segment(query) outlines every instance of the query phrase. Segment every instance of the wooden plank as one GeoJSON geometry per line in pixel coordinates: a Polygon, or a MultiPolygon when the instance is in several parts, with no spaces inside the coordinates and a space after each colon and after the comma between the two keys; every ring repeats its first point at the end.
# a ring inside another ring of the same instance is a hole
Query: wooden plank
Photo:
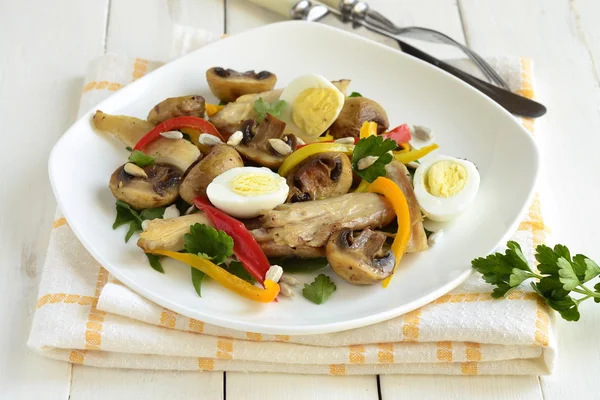
{"type": "MultiPolygon", "coordinates": [[[[600,118],[598,114],[600,94],[597,77],[590,55],[597,58],[600,31],[594,19],[598,4],[594,1],[529,1],[509,0],[501,2],[483,2],[475,0],[461,0],[460,4],[469,42],[475,49],[490,53],[528,56],[534,60],[539,99],[548,106],[548,115],[538,123],[538,137],[544,162],[542,175],[554,184],[549,185],[544,201],[556,218],[550,220],[555,242],[567,244],[573,252],[581,252],[595,259],[600,259],[600,232],[591,228],[600,222],[598,215],[588,212],[596,207],[600,198],[600,187],[589,183],[597,180],[596,171],[600,170],[600,160],[596,155],[600,140],[600,118]]],[[[600,329],[600,311],[596,304],[582,305],[582,319],[576,324],[559,321],[559,354],[555,375],[540,378],[545,399],[583,398],[595,398],[591,383],[600,373],[599,355],[600,337],[589,333],[600,329]]]]}
{"type": "Polygon", "coordinates": [[[111,5],[106,46],[106,50],[117,54],[154,60],[165,60],[169,58],[172,38],[173,22],[204,29],[217,34],[223,33],[224,27],[223,0],[205,0],[201,2],[189,0],[112,0],[111,5]]]}
{"type": "Polygon", "coordinates": [[[223,392],[223,372],[150,371],[107,369],[79,366],[74,369],[70,400],[105,400],[158,399],[181,400],[193,399],[212,400],[219,400],[224,399],[223,392]]]}
{"type": "Polygon", "coordinates": [[[0,23],[3,33],[0,37],[2,56],[0,60],[0,107],[2,114],[0,122],[3,144],[0,149],[0,158],[6,173],[0,175],[0,265],[0,297],[3,305],[0,309],[0,399],[28,399],[37,398],[66,400],[69,392],[70,365],[44,358],[32,352],[26,346],[37,296],[37,288],[42,269],[56,203],[53,197],[47,175],[47,160],[50,149],[76,116],[82,82],[81,77],[88,61],[102,53],[107,4],[107,0],[64,0],[59,2],[7,0],[3,2],[0,23]]]}
{"type": "Polygon", "coordinates": [[[398,376],[388,380],[386,376],[382,376],[381,394],[383,400],[400,399],[438,400],[442,398],[446,400],[462,400],[466,399],[489,400],[501,399],[524,400],[543,400],[537,377],[521,376],[489,376],[471,377],[449,376],[437,376],[433,377],[417,375],[413,376],[398,376]]]}
{"type": "Polygon", "coordinates": [[[373,400],[378,399],[377,379],[372,376],[343,376],[300,375],[269,373],[244,373],[236,372],[226,374],[226,391],[227,399],[234,400],[240,399],[249,400],[302,400],[306,399],[319,400],[373,400]]]}
{"type": "MultiPolygon", "coordinates": [[[[209,30],[219,35],[224,29],[224,10],[222,0],[206,0],[201,3],[191,0],[168,1],[160,0],[112,0],[107,34],[106,51],[131,57],[138,57],[157,60],[165,60],[169,57],[172,37],[173,21],[192,26],[209,30]]],[[[75,365],[73,371],[71,399],[121,399],[142,398],[150,400],[155,399],[184,399],[201,396],[202,399],[223,399],[223,372],[201,373],[173,371],[122,370],[99,369],[75,365]]]]}

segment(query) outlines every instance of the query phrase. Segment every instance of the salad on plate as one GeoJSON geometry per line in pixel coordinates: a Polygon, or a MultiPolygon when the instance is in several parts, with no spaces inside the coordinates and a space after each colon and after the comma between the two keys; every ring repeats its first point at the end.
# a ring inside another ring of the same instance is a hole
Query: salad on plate
{"type": "Polygon", "coordinates": [[[199,94],[168,98],[152,107],[145,119],[96,112],[91,121],[97,130],[118,138],[131,153],[109,178],[109,187],[116,200],[116,216],[113,228],[126,227],[125,241],[138,234],[137,244],[155,270],[163,272],[161,261],[166,256],[191,266],[191,284],[200,296],[203,279],[209,277],[225,288],[248,299],[268,304],[279,296],[292,297],[297,281],[292,274],[306,271],[317,275],[312,283],[304,285],[302,295],[318,305],[326,301],[337,288],[327,274],[334,273],[352,285],[388,285],[406,253],[424,252],[441,237],[442,231],[428,232],[422,223],[427,219],[440,222],[451,221],[469,208],[479,190],[479,171],[470,161],[440,154],[428,127],[403,123],[391,129],[387,112],[379,103],[356,92],[348,93],[349,80],[331,81],[316,73],[299,76],[282,89],[275,89],[277,76],[269,71],[243,72],[216,67],[205,72],[208,86],[220,103],[209,103],[199,94]]]}

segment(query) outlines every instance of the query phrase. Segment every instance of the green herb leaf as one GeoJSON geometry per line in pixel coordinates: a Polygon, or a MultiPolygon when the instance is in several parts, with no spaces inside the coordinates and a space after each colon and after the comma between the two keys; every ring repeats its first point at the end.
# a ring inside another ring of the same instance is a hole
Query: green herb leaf
{"type": "Polygon", "coordinates": [[[154,164],[155,160],[155,157],[150,156],[141,151],[137,150],[134,150],[130,155],[128,159],[131,162],[142,168],[150,165],[154,164]]]}
{"type": "Polygon", "coordinates": [[[225,259],[233,254],[233,239],[223,231],[219,231],[204,224],[196,223],[190,227],[190,233],[184,235],[185,249],[190,253],[200,255],[209,259],[217,265],[223,263],[225,259]]]}
{"type": "Polygon", "coordinates": [[[348,97],[352,98],[355,97],[363,97],[362,94],[361,94],[358,92],[352,92],[348,97]]]}
{"type": "Polygon", "coordinates": [[[245,268],[241,262],[237,261],[232,261],[228,265],[224,267],[228,272],[248,282],[254,284],[256,281],[245,268]]]}
{"type": "Polygon", "coordinates": [[[261,97],[255,101],[253,108],[257,115],[257,122],[260,123],[264,120],[267,114],[269,114],[275,117],[279,117],[284,109],[287,105],[286,101],[280,100],[274,103],[267,103],[261,97]]]}
{"type": "Polygon", "coordinates": [[[584,272],[583,283],[589,281],[600,275],[600,268],[597,263],[590,259],[580,254],[579,254],[574,257],[574,263],[578,265],[582,261],[586,268],[584,272]]]}
{"type": "Polygon", "coordinates": [[[598,296],[599,297],[595,297],[594,300],[596,303],[600,303],[600,282],[594,286],[595,291],[598,296]]]}
{"type": "Polygon", "coordinates": [[[371,136],[362,139],[357,143],[354,149],[352,157],[352,166],[354,171],[362,178],[371,183],[379,176],[385,176],[386,174],[385,166],[393,160],[393,156],[388,152],[395,149],[398,144],[393,140],[389,139],[385,139],[381,136],[371,136]],[[358,161],[368,156],[378,157],[377,161],[369,167],[360,171],[358,167],[358,161]]]}
{"type": "Polygon", "coordinates": [[[513,268],[512,272],[509,278],[509,285],[510,287],[514,287],[519,285],[523,282],[531,277],[531,276],[528,272],[521,269],[515,268],[513,268]]]}
{"type": "Polygon", "coordinates": [[[195,290],[199,297],[201,297],[201,288],[203,280],[205,276],[205,273],[195,268],[191,267],[191,271],[192,283],[195,290]]]}
{"type": "Polygon", "coordinates": [[[566,298],[559,300],[546,299],[546,302],[550,307],[559,312],[562,318],[568,321],[578,321],[580,318],[580,314],[578,310],[578,303],[575,302],[573,298],[567,296],[566,298]]]}
{"type": "Polygon", "coordinates": [[[130,152],[134,151],[133,150],[130,146],[127,146],[126,149],[127,150],[130,152]]]}
{"type": "Polygon", "coordinates": [[[151,208],[143,210],[140,214],[141,219],[144,220],[150,220],[159,218],[163,218],[164,212],[166,208],[164,207],[160,207],[156,208],[151,208]]]}
{"type": "Polygon", "coordinates": [[[313,272],[325,268],[328,264],[326,257],[314,258],[281,257],[269,259],[271,265],[277,265],[281,266],[284,271],[288,273],[294,273],[313,272]]]}
{"type": "Polygon", "coordinates": [[[558,273],[560,282],[563,283],[563,288],[569,292],[574,289],[581,284],[570,262],[563,257],[559,257],[557,263],[559,269],[558,273]]]}
{"type": "Polygon", "coordinates": [[[302,293],[305,298],[312,302],[316,304],[322,304],[327,301],[336,289],[336,285],[333,283],[329,277],[323,274],[319,274],[311,284],[305,284],[302,293]]]}
{"type": "Polygon", "coordinates": [[[117,213],[115,221],[113,224],[113,230],[123,225],[129,224],[129,228],[125,237],[126,244],[135,232],[142,230],[142,222],[147,219],[163,218],[165,207],[146,209],[139,213],[128,204],[120,200],[116,200],[116,211],[117,213]]]}
{"type": "Polygon", "coordinates": [[[161,263],[160,258],[159,256],[152,254],[146,253],[146,255],[150,264],[153,269],[161,273],[165,273],[161,263]]]}

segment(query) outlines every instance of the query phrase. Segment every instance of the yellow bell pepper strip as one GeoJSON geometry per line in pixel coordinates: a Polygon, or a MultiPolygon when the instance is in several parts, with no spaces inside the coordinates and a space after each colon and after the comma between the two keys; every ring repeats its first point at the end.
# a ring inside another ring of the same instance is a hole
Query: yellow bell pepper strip
{"type": "Polygon", "coordinates": [[[355,192],[367,192],[369,189],[370,183],[367,181],[363,179],[354,191],[355,192]]]}
{"type": "Polygon", "coordinates": [[[268,303],[274,301],[279,293],[280,289],[278,283],[268,279],[264,281],[264,289],[257,287],[242,279],[232,274],[208,260],[197,255],[164,250],[154,250],[151,254],[162,255],[183,262],[199,270],[207,275],[224,287],[243,297],[257,302],[268,303]]]}
{"type": "Polygon", "coordinates": [[[365,121],[361,127],[359,136],[361,140],[362,139],[370,136],[374,136],[377,135],[377,123],[373,122],[371,122],[365,121]]]}
{"type": "Polygon", "coordinates": [[[329,131],[325,134],[325,135],[318,138],[319,141],[321,142],[325,142],[334,141],[334,137],[328,133],[329,131]]]}
{"type": "Polygon", "coordinates": [[[402,143],[398,143],[398,147],[400,149],[395,151],[398,153],[406,153],[410,151],[411,149],[411,147],[409,143],[405,142],[400,142],[402,143]]]}
{"type": "Polygon", "coordinates": [[[429,145],[419,149],[406,152],[401,152],[395,151],[394,154],[395,159],[405,164],[410,162],[415,161],[423,157],[433,151],[439,148],[439,147],[436,143],[429,145]]]}
{"type": "Polygon", "coordinates": [[[390,179],[382,177],[378,177],[375,181],[370,184],[369,191],[383,195],[392,205],[397,217],[398,230],[391,247],[391,249],[395,256],[395,264],[391,275],[383,280],[382,284],[384,288],[388,286],[399,263],[406,251],[406,247],[411,235],[411,223],[409,209],[406,199],[401,189],[390,179]]]}
{"type": "Polygon", "coordinates": [[[199,148],[200,151],[205,155],[210,152],[211,148],[211,147],[200,143],[199,141],[199,137],[202,132],[196,129],[190,128],[181,128],[180,131],[185,134],[186,134],[190,137],[190,141],[199,148]]]}
{"type": "Polygon", "coordinates": [[[293,168],[312,155],[325,152],[342,152],[350,156],[351,156],[355,146],[354,145],[337,143],[333,142],[334,143],[313,143],[302,147],[290,154],[283,162],[279,169],[278,173],[282,176],[287,175],[293,168]]]}
{"type": "Polygon", "coordinates": [[[209,103],[208,102],[205,106],[206,113],[208,117],[211,117],[220,111],[225,107],[224,105],[220,105],[209,103]]]}

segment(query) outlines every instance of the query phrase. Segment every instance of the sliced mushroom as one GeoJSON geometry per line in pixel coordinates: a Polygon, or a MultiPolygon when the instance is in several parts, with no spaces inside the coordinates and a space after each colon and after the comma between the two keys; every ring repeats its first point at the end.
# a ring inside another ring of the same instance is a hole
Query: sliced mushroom
{"type": "Polygon", "coordinates": [[[352,167],[349,158],[344,153],[334,152],[326,152],[314,155],[308,158],[290,172],[287,176],[287,182],[290,189],[288,197],[288,202],[296,202],[316,200],[339,196],[348,193],[353,181],[352,167]]]}
{"type": "Polygon", "coordinates": [[[237,167],[244,167],[243,161],[237,151],[230,146],[226,145],[217,145],[212,147],[207,156],[191,167],[187,173],[179,190],[181,197],[187,202],[192,204],[194,198],[206,195],[206,189],[215,177],[228,170],[237,167]]]}
{"type": "Polygon", "coordinates": [[[243,140],[235,148],[242,156],[262,166],[270,168],[278,168],[286,157],[275,150],[268,139],[280,139],[288,145],[293,152],[296,148],[297,143],[295,135],[283,135],[286,124],[272,115],[268,114],[265,118],[258,126],[254,120],[245,120],[237,127],[243,134],[243,140]]]}
{"type": "Polygon", "coordinates": [[[219,67],[214,67],[206,71],[206,77],[211,91],[220,101],[232,102],[242,95],[265,92],[273,89],[277,81],[276,75],[268,71],[261,71],[257,73],[253,70],[244,72],[240,72],[230,69],[226,69],[219,67]]]}
{"type": "Polygon", "coordinates": [[[328,262],[335,273],[345,280],[353,284],[362,285],[372,284],[383,280],[392,274],[395,263],[395,255],[391,252],[382,250],[386,240],[386,235],[367,228],[355,238],[351,229],[343,229],[331,234],[326,247],[326,254],[328,262]]]}
{"type": "Polygon", "coordinates": [[[196,146],[187,140],[174,140],[162,137],[160,137],[146,146],[144,152],[149,155],[157,157],[154,162],[174,165],[182,171],[186,171],[190,166],[193,163],[197,160],[201,153],[197,146],[196,146]]]}
{"type": "Polygon", "coordinates": [[[118,115],[113,115],[107,114],[99,110],[97,110],[93,117],[92,121],[95,128],[101,131],[107,132],[111,134],[121,141],[122,141],[125,146],[132,147],[148,132],[155,127],[149,122],[134,117],[118,115]]]}
{"type": "Polygon", "coordinates": [[[205,111],[205,100],[202,96],[196,95],[168,98],[154,106],[147,116],[147,121],[156,125],[168,119],[181,116],[189,116],[204,117],[205,111]]]}
{"type": "Polygon", "coordinates": [[[159,207],[168,205],[172,203],[177,199],[182,178],[182,172],[177,168],[171,165],[165,164],[156,164],[142,168],[148,177],[134,176],[126,172],[123,166],[119,167],[111,176],[109,186],[114,196],[118,199],[127,203],[136,209],[142,209],[159,207]]]}
{"type": "Polygon", "coordinates": [[[168,219],[156,219],[148,221],[148,226],[146,230],[140,233],[140,238],[136,244],[146,252],[151,252],[155,250],[159,250],[180,251],[184,249],[184,235],[190,232],[190,226],[196,223],[212,226],[210,222],[203,213],[199,212],[194,214],[168,219]]]}
{"type": "Polygon", "coordinates": [[[334,138],[353,137],[359,137],[361,127],[364,122],[371,121],[377,123],[377,133],[382,134],[389,126],[388,118],[384,109],[376,102],[367,98],[361,97],[345,98],[344,105],[338,117],[331,126],[329,132],[334,138]]]}

